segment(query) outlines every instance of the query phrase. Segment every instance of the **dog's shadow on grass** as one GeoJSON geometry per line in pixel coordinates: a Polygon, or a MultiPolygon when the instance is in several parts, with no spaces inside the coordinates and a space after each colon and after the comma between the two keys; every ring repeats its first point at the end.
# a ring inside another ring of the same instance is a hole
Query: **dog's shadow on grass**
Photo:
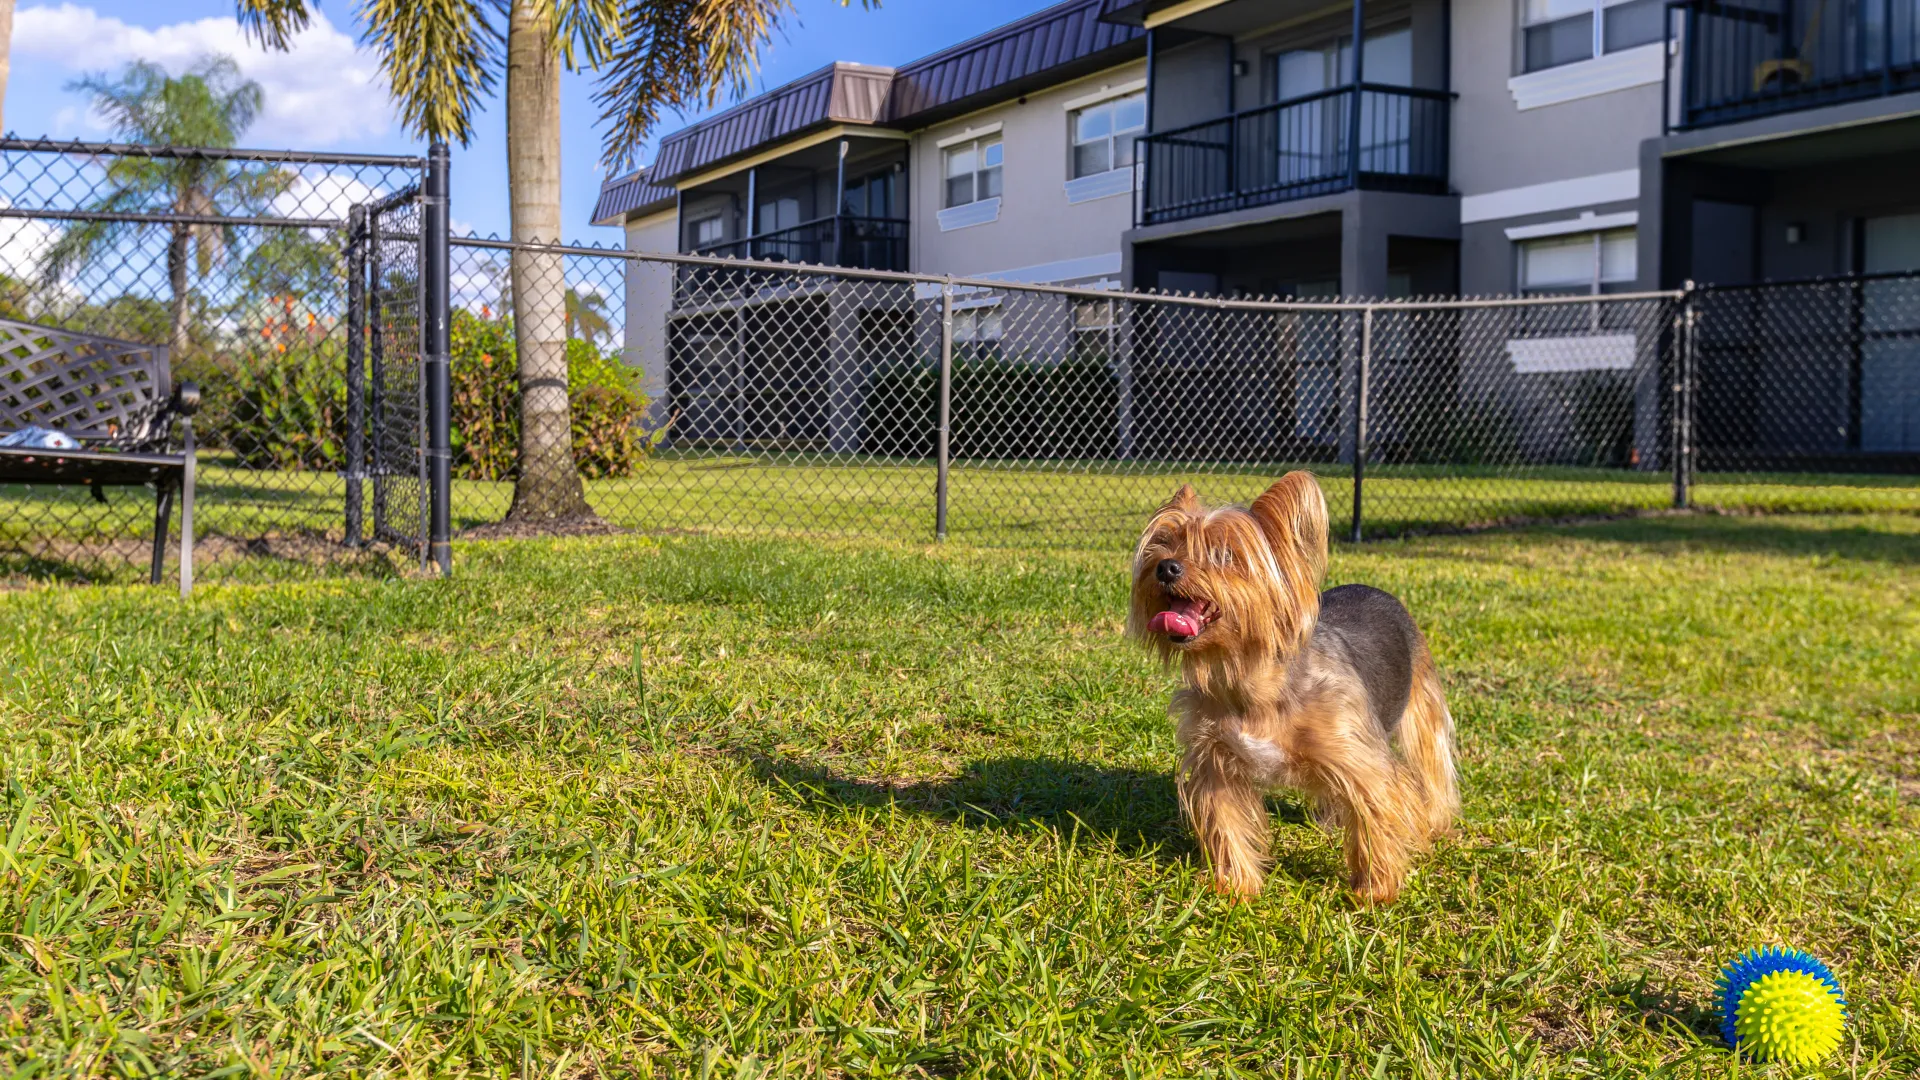
{"type": "MultiPolygon", "coordinates": [[[[877,780],[848,777],[814,765],[753,755],[749,765],[761,780],[809,809],[893,808],[973,828],[1012,831],[1046,830],[1085,842],[1110,843],[1116,851],[1131,857],[1150,856],[1171,864],[1196,860],[1198,854],[1180,818],[1172,772],[1108,766],[1060,758],[1014,757],[974,761],[953,777],[922,781],[877,780]]],[[[1297,804],[1275,799],[1270,805],[1278,822],[1300,824],[1310,820],[1297,804]]],[[[1277,866],[1275,871],[1287,874],[1292,867],[1277,866]]]]}

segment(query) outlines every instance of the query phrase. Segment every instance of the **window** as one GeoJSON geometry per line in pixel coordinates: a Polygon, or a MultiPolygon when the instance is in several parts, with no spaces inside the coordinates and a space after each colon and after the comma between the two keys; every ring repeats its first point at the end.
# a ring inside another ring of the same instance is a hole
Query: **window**
{"type": "Polygon", "coordinates": [[[893,208],[896,185],[896,175],[894,171],[888,170],[848,182],[845,189],[841,214],[854,217],[891,218],[895,216],[893,208]]]}
{"type": "Polygon", "coordinates": [[[1135,156],[1134,143],[1145,130],[1145,92],[1137,92],[1078,110],[1071,115],[1071,134],[1073,145],[1072,178],[1078,178],[1132,166],[1135,156]]]}
{"type": "Polygon", "coordinates": [[[1524,69],[1529,73],[1663,40],[1665,29],[1664,0],[1523,0],[1524,69]]]}
{"type": "Polygon", "coordinates": [[[1521,292],[1532,295],[1569,295],[1623,291],[1632,288],[1637,277],[1636,230],[1624,229],[1541,238],[1522,242],[1519,249],[1519,279],[1521,292]]]}
{"type": "Polygon", "coordinates": [[[999,136],[995,135],[947,147],[945,154],[946,206],[950,208],[997,197],[1001,194],[1002,144],[999,136]]]}
{"type": "Polygon", "coordinates": [[[695,220],[691,226],[694,249],[698,249],[721,243],[724,239],[724,223],[722,217],[715,216],[695,220]]]}
{"type": "MultiPolygon", "coordinates": [[[[1352,77],[1352,38],[1344,35],[1336,43],[1315,49],[1296,49],[1273,54],[1269,57],[1270,79],[1276,101],[1285,101],[1346,85],[1352,77]]],[[[1373,32],[1367,35],[1363,74],[1366,83],[1412,87],[1412,39],[1410,26],[1400,26],[1373,32]]]]}
{"type": "MultiPolygon", "coordinates": [[[[1277,156],[1275,179],[1284,184],[1311,182],[1346,173],[1345,148],[1350,133],[1346,119],[1349,99],[1343,95],[1294,104],[1282,110],[1273,120],[1272,140],[1277,156]]],[[[1278,101],[1293,101],[1350,83],[1354,56],[1350,36],[1319,48],[1290,50],[1274,54],[1269,58],[1269,84],[1278,101]]],[[[1411,144],[1411,113],[1405,104],[1371,94],[1362,97],[1362,170],[1372,172],[1406,172],[1411,144]]],[[[1366,37],[1363,76],[1367,84],[1412,86],[1412,28],[1403,26],[1373,32],[1366,37]]]]}
{"type": "Polygon", "coordinates": [[[801,209],[799,197],[794,196],[775,196],[762,201],[758,209],[758,223],[757,234],[763,235],[797,227],[801,222],[801,209]]]}
{"type": "Polygon", "coordinates": [[[1071,356],[1074,361],[1086,363],[1106,363],[1114,356],[1117,322],[1114,301],[1098,299],[1074,299],[1072,303],[1074,316],[1071,356]]]}
{"type": "Polygon", "coordinates": [[[979,346],[1001,340],[1003,327],[1002,313],[998,305],[993,305],[955,311],[953,315],[953,339],[956,344],[979,346]]]}

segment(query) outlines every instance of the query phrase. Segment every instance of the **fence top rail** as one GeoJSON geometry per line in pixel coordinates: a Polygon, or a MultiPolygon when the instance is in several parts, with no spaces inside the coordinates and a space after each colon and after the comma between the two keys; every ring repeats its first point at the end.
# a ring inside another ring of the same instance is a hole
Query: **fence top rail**
{"type": "Polygon", "coordinates": [[[469,236],[449,238],[453,246],[509,251],[522,250],[544,254],[598,257],[740,271],[757,271],[795,275],[955,288],[973,291],[1019,291],[1109,301],[1139,302],[1214,309],[1286,313],[1359,312],[1373,310],[1440,310],[1470,308],[1537,307],[1623,303],[1654,300],[1680,300],[1685,294],[1683,289],[1570,296],[1509,297],[1503,296],[1410,299],[1302,301],[1268,300],[1135,291],[878,270],[688,254],[649,252],[574,244],[523,242],[469,236]]]}
{"type": "Polygon", "coordinates": [[[425,169],[426,158],[418,156],[338,153],[242,148],[198,147],[167,145],[56,140],[43,137],[31,139],[0,137],[0,152],[59,153],[92,156],[107,156],[379,166],[425,169]]]}
{"type": "Polygon", "coordinates": [[[1773,279],[1737,284],[1698,283],[1692,287],[1699,292],[1758,292],[1780,287],[1820,285],[1851,285],[1881,281],[1920,279],[1920,269],[1905,270],[1827,275],[1773,279]]]}
{"type": "Polygon", "coordinates": [[[0,206],[0,218],[61,221],[249,227],[333,229],[343,228],[347,223],[338,218],[307,218],[262,216],[100,211],[79,209],[67,210],[32,209],[0,206]]]}

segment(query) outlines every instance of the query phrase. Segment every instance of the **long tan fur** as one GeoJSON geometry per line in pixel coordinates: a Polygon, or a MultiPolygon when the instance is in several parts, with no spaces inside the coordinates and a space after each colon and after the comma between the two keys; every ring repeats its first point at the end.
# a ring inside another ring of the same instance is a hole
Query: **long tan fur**
{"type": "Polygon", "coordinates": [[[1372,903],[1396,899],[1414,856],[1448,828],[1458,811],[1451,716],[1424,640],[1413,657],[1412,692],[1391,744],[1371,720],[1359,675],[1332,655],[1311,648],[1327,559],[1328,512],[1314,477],[1299,471],[1282,478],[1245,509],[1203,506],[1191,487],[1183,487],[1151,518],[1135,551],[1128,632],[1181,670],[1185,686],[1173,703],[1183,755],[1177,782],[1182,813],[1197,836],[1217,890],[1245,899],[1258,895],[1268,869],[1269,828],[1263,794],[1276,786],[1300,790],[1312,800],[1322,821],[1343,831],[1349,883],[1357,896],[1372,903]],[[1197,599],[1212,605],[1210,620],[1198,637],[1177,641],[1149,629],[1154,617],[1174,603],[1197,599]],[[1157,569],[1166,559],[1181,563],[1183,575],[1172,584],[1156,579],[1157,569]]]}

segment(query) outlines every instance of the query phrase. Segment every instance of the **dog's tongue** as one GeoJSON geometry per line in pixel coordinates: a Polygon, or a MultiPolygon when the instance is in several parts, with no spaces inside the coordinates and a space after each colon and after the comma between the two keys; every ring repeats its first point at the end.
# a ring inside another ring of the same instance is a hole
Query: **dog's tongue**
{"type": "Polygon", "coordinates": [[[1172,609],[1155,614],[1148,627],[1152,632],[1185,637],[1197,635],[1201,628],[1198,612],[1198,601],[1176,598],[1171,601],[1172,609]]]}

